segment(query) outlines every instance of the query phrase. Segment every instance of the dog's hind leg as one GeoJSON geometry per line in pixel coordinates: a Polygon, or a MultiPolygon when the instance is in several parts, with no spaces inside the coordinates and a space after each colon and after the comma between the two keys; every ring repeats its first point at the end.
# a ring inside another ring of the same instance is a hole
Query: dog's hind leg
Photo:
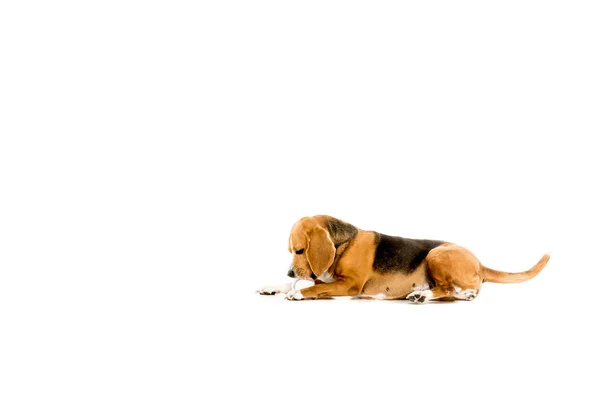
{"type": "Polygon", "coordinates": [[[473,300],[479,292],[482,283],[482,279],[480,269],[480,264],[477,258],[468,250],[456,245],[444,245],[431,250],[425,260],[427,263],[427,271],[432,280],[435,282],[435,287],[430,291],[425,291],[417,296],[409,295],[409,301],[423,303],[429,300],[473,300]]]}

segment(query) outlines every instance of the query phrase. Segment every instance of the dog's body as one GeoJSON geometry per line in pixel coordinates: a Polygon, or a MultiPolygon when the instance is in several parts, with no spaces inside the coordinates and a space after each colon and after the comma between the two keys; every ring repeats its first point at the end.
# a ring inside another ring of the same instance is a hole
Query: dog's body
{"type": "Polygon", "coordinates": [[[443,241],[410,239],[385,235],[371,231],[364,231],[333,217],[321,215],[302,218],[293,226],[289,240],[289,251],[295,255],[288,274],[291,277],[316,279],[314,286],[299,290],[293,290],[290,285],[263,288],[258,292],[265,294],[286,293],[286,297],[291,300],[312,299],[335,296],[362,296],[383,299],[407,299],[414,303],[423,303],[430,300],[472,300],[478,295],[482,282],[514,283],[528,280],[539,274],[550,258],[545,254],[534,267],[526,272],[514,273],[501,272],[484,267],[470,251],[457,245],[443,241]]]}

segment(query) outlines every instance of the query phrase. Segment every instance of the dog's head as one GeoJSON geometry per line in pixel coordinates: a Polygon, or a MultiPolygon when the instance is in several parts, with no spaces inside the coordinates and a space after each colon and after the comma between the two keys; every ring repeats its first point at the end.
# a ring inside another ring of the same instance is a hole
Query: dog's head
{"type": "Polygon", "coordinates": [[[327,216],[303,217],[292,228],[288,243],[288,249],[293,255],[293,260],[287,275],[291,277],[316,279],[329,269],[334,260],[338,246],[354,237],[358,230],[353,226],[335,218],[327,216]]]}
{"type": "Polygon", "coordinates": [[[310,278],[315,279],[328,269],[333,262],[335,254],[335,247],[333,242],[330,237],[329,233],[319,222],[315,217],[306,217],[299,220],[293,227],[290,234],[288,245],[288,249],[293,255],[293,260],[287,276],[301,278],[310,278]]]}

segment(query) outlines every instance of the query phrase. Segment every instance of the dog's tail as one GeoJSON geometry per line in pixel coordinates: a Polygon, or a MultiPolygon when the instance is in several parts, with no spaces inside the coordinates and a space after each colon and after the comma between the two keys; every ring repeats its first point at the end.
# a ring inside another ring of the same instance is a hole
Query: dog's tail
{"type": "Polygon", "coordinates": [[[520,283],[531,279],[537,275],[545,266],[549,260],[550,256],[549,254],[545,254],[537,263],[534,267],[527,271],[516,273],[503,272],[491,269],[481,265],[482,276],[484,282],[505,283],[520,283]]]}

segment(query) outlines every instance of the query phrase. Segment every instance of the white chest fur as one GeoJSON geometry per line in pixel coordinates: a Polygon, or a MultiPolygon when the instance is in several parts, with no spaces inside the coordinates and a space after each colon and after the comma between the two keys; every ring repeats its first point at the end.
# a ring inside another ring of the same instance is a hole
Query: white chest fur
{"type": "Polygon", "coordinates": [[[326,271],[318,277],[318,281],[319,280],[325,283],[330,283],[334,281],[335,281],[332,274],[328,271],[326,271]]]}

